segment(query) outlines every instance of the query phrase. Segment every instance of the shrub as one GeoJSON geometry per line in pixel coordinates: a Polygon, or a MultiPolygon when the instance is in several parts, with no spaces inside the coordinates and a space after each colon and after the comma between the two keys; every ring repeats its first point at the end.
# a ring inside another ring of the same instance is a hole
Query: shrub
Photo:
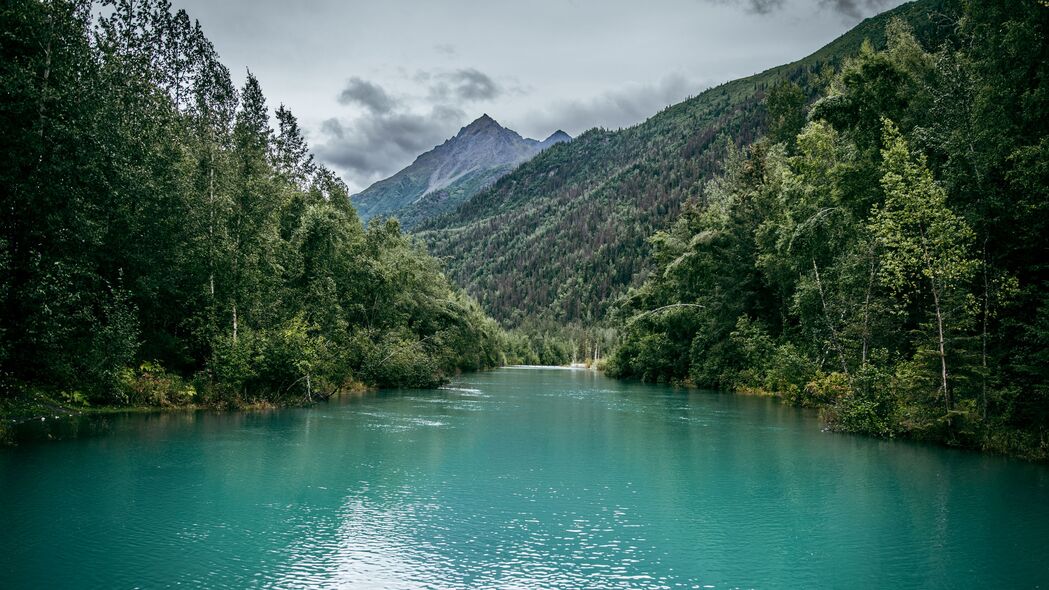
{"type": "Polygon", "coordinates": [[[764,387],[769,391],[779,394],[789,403],[808,406],[817,404],[807,398],[807,385],[817,372],[814,363],[803,354],[792,344],[788,343],[777,347],[764,371],[764,387]]]}
{"type": "Polygon", "coordinates": [[[433,387],[439,385],[443,380],[436,361],[425,349],[425,343],[407,334],[403,335],[389,334],[384,337],[379,344],[371,348],[366,357],[362,372],[362,376],[366,382],[382,387],[433,387]]]}
{"type": "Polygon", "coordinates": [[[193,403],[196,399],[196,388],[191,384],[187,383],[179,376],[166,371],[158,363],[144,362],[136,370],[126,369],[120,374],[121,388],[128,404],[144,406],[179,406],[193,403]]]}
{"type": "Polygon", "coordinates": [[[229,336],[219,336],[214,342],[211,356],[208,361],[206,374],[210,377],[209,391],[223,401],[232,402],[242,395],[249,380],[255,377],[258,353],[257,340],[253,332],[245,330],[236,343],[229,336]]]}
{"type": "Polygon", "coordinates": [[[900,421],[899,408],[894,389],[890,387],[884,388],[858,389],[841,373],[834,372],[828,375],[819,376],[806,386],[806,393],[811,404],[822,404],[820,416],[830,429],[843,432],[863,433],[890,438],[898,434],[900,421]]]}

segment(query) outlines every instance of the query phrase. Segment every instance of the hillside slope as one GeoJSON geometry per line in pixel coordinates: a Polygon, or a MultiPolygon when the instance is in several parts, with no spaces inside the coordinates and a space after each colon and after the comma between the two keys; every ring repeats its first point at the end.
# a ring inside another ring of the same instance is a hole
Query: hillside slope
{"type": "Polygon", "coordinates": [[[944,0],[920,0],[869,19],[814,54],[798,61],[718,86],[660,112],[639,125],[618,131],[592,129],[571,142],[543,152],[448,214],[422,224],[417,230],[434,255],[447,261],[450,275],[476,297],[492,315],[513,326],[532,316],[559,321],[592,321],[602,317],[609,303],[628,286],[644,279],[649,267],[649,236],[675,218],[684,200],[699,195],[704,182],[717,172],[729,142],[746,145],[764,134],[767,116],[762,103],[766,90],[779,81],[790,80],[800,85],[808,98],[814,98],[826,82],[828,68],[837,69],[846,57],[854,55],[866,38],[877,47],[884,45],[886,23],[895,15],[909,22],[922,42],[934,46],[942,37],[935,16],[946,10],[944,0]]]}

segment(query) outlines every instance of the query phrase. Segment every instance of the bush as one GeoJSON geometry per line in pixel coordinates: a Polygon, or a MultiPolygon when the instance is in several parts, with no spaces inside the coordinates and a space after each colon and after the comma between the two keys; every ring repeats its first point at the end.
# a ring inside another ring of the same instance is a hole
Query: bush
{"type": "Polygon", "coordinates": [[[244,394],[246,385],[256,374],[258,352],[257,339],[251,331],[245,330],[236,343],[228,336],[219,336],[213,344],[212,354],[207,363],[207,376],[211,378],[208,390],[222,401],[232,402],[238,399],[244,394]]]}
{"type": "Polygon", "coordinates": [[[136,370],[126,369],[122,372],[120,378],[122,391],[126,401],[130,405],[143,406],[163,406],[167,407],[187,405],[196,401],[197,393],[195,387],[187,383],[180,377],[165,371],[158,363],[144,362],[136,370]]]}
{"type": "Polygon", "coordinates": [[[736,365],[740,367],[733,381],[733,387],[742,389],[759,390],[766,388],[764,376],[767,368],[770,364],[775,351],[772,339],[761,322],[754,321],[746,316],[740,316],[737,320],[736,329],[730,333],[729,341],[732,347],[730,354],[728,366],[736,365]]]}
{"type": "Polygon", "coordinates": [[[121,389],[125,368],[132,363],[138,350],[140,333],[136,307],[131,301],[129,293],[121,288],[111,288],[109,293],[100,300],[100,311],[91,339],[90,351],[86,356],[86,379],[88,387],[98,399],[109,402],[121,402],[124,394],[121,389]]]}
{"type": "Polygon", "coordinates": [[[254,394],[266,394],[273,399],[294,396],[312,397],[315,390],[332,388],[327,378],[331,366],[329,346],[323,336],[311,334],[317,329],[308,324],[300,314],[273,331],[265,333],[259,342],[259,353],[256,360],[257,365],[252,389],[254,394]]]}
{"type": "Polygon", "coordinates": [[[806,392],[812,404],[824,404],[819,415],[829,428],[840,432],[861,433],[884,437],[891,437],[900,433],[900,405],[897,400],[895,390],[892,386],[864,389],[857,389],[842,373],[832,373],[813,380],[806,387],[806,392]]]}
{"type": "Polygon", "coordinates": [[[766,390],[779,394],[789,403],[807,406],[816,405],[807,397],[807,385],[817,372],[814,364],[792,344],[788,343],[777,347],[764,372],[764,385],[766,390]]]}
{"type": "Polygon", "coordinates": [[[833,404],[839,399],[851,395],[850,383],[844,374],[837,372],[827,374],[819,373],[806,384],[802,405],[817,406],[824,406],[833,404]]]}
{"type": "Polygon", "coordinates": [[[425,350],[425,343],[408,335],[389,334],[368,352],[362,371],[362,376],[366,382],[382,387],[415,387],[424,388],[437,386],[444,380],[434,358],[425,350]]]}

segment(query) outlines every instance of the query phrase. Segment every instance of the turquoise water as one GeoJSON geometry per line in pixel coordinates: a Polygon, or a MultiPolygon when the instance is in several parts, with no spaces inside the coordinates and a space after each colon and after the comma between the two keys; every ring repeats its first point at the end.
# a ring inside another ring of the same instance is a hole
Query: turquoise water
{"type": "Polygon", "coordinates": [[[1024,588],[1049,586],[1049,468],[998,457],[821,432],[816,416],[769,400],[616,382],[583,370],[505,369],[466,376],[446,390],[384,392],[309,408],[257,413],[194,413],[124,416],[78,424],[85,437],[0,450],[0,588],[605,588],[1024,588]]]}

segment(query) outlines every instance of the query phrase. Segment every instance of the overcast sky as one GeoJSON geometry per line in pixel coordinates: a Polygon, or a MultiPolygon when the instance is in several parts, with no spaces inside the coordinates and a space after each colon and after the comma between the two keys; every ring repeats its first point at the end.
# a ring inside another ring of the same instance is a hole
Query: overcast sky
{"type": "Polygon", "coordinates": [[[714,85],[804,57],[846,31],[863,18],[902,3],[898,0],[517,0],[172,0],[199,21],[240,84],[248,67],[257,75],[272,109],[282,102],[300,119],[317,157],[342,174],[354,192],[400,169],[483,113],[527,137],[542,139],[559,128],[574,136],[592,127],[620,128],[637,123],[665,107],[714,85]]]}

